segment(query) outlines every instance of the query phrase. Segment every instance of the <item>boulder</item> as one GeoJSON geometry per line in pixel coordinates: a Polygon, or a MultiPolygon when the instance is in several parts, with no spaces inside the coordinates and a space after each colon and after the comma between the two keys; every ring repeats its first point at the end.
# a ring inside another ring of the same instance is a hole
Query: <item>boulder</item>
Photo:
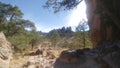
{"type": "Polygon", "coordinates": [[[87,49],[79,49],[70,51],[68,50],[62,51],[60,55],[56,60],[54,64],[54,68],[120,68],[120,58],[119,60],[120,54],[120,41],[117,41],[113,43],[114,42],[109,41],[108,42],[104,42],[106,43],[100,45],[95,48],[91,49],[85,48],[87,49]]]}
{"type": "Polygon", "coordinates": [[[99,68],[99,65],[92,59],[86,57],[85,55],[81,54],[80,55],[76,53],[79,52],[81,53],[81,49],[80,51],[75,52],[77,51],[64,51],[59,55],[61,56],[57,58],[54,64],[54,68],[99,68]]]}
{"type": "Polygon", "coordinates": [[[9,68],[9,64],[12,54],[11,44],[7,41],[5,36],[2,31],[1,33],[0,31],[0,68],[9,68]]]}

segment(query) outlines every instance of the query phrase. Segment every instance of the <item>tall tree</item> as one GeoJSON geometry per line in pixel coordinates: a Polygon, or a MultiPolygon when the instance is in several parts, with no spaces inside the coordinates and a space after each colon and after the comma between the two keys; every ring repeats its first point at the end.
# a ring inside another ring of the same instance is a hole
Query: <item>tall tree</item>
{"type": "Polygon", "coordinates": [[[12,7],[11,6],[10,4],[5,4],[1,2],[0,3],[0,23],[3,23],[6,19],[7,16],[8,18],[8,9],[12,7]]]}
{"type": "Polygon", "coordinates": [[[79,43],[81,40],[84,48],[85,48],[86,42],[86,38],[87,40],[86,35],[87,34],[86,31],[88,27],[87,28],[87,23],[84,19],[83,22],[82,20],[76,28],[76,36],[78,37],[75,37],[79,39],[79,43]]]}
{"type": "Polygon", "coordinates": [[[50,37],[51,41],[53,46],[56,47],[59,39],[60,39],[60,35],[59,35],[58,31],[54,31],[50,37]]]}
{"type": "Polygon", "coordinates": [[[21,18],[22,17],[22,13],[17,6],[13,6],[9,4],[7,4],[0,2],[0,31],[3,30],[1,31],[6,30],[7,30],[8,35],[10,33],[10,29],[16,27],[14,26],[16,22],[15,20],[21,18]],[[13,19],[14,19],[14,20],[13,21],[13,19]]]}
{"type": "Polygon", "coordinates": [[[11,21],[13,18],[18,18],[22,17],[23,13],[21,12],[17,6],[13,6],[9,4],[7,4],[0,2],[0,19],[1,21],[0,22],[3,22],[8,19],[11,21]]]}
{"type": "Polygon", "coordinates": [[[9,32],[7,33],[9,36],[19,33],[25,33],[27,31],[25,30],[34,31],[36,30],[36,28],[33,22],[32,22],[28,20],[20,19],[16,19],[18,20],[14,20],[10,21],[9,26],[8,24],[9,28],[9,32]]]}
{"type": "Polygon", "coordinates": [[[14,19],[21,18],[23,14],[19,9],[17,6],[13,6],[15,7],[12,6],[11,8],[8,9],[9,15],[9,20],[12,21],[14,19]]]}

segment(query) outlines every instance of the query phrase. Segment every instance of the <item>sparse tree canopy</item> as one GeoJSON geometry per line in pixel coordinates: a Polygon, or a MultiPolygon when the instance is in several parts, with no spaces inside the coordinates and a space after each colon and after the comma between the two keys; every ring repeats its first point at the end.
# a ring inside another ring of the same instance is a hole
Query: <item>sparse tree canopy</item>
{"type": "Polygon", "coordinates": [[[0,31],[3,31],[5,34],[7,38],[12,44],[12,47],[13,45],[15,51],[20,51],[21,49],[21,51],[29,48],[31,46],[28,46],[30,41],[32,40],[30,39],[35,39],[37,40],[35,45],[37,45],[37,42],[38,44],[41,38],[40,34],[38,32],[37,34],[36,28],[34,24],[34,23],[29,20],[22,19],[23,14],[19,8],[19,7],[11,5],[12,4],[8,4],[0,2],[0,31]]]}
{"type": "Polygon", "coordinates": [[[47,1],[44,7],[48,7],[46,8],[51,7],[53,8],[55,13],[61,10],[68,10],[72,9],[78,5],[81,1],[84,1],[82,0],[47,0],[47,1]]]}
{"type": "Polygon", "coordinates": [[[23,13],[21,12],[17,6],[12,6],[11,4],[7,4],[0,2],[0,22],[4,22],[5,20],[9,20],[10,21],[14,19],[22,17],[23,13]]]}

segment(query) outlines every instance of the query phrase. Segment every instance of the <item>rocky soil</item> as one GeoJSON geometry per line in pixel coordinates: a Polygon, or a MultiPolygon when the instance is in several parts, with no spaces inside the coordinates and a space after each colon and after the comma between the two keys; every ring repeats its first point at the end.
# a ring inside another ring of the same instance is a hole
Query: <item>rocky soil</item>
{"type": "Polygon", "coordinates": [[[62,50],[60,49],[53,49],[55,50],[51,49],[46,49],[42,50],[42,53],[38,54],[35,53],[39,50],[37,49],[38,50],[31,51],[31,52],[26,54],[22,56],[19,54],[19,53],[15,55],[11,61],[10,66],[10,68],[53,68],[54,63],[56,59],[59,55],[62,50]]]}
{"type": "Polygon", "coordinates": [[[87,48],[83,49],[71,50],[57,49],[45,49],[41,50],[40,48],[40,50],[38,49],[29,53],[28,53],[23,56],[19,56],[16,58],[15,58],[11,61],[10,68],[120,68],[120,58],[119,60],[120,54],[120,41],[111,42],[109,41],[107,42],[106,42],[102,44],[95,48],[91,49],[87,48]]]}

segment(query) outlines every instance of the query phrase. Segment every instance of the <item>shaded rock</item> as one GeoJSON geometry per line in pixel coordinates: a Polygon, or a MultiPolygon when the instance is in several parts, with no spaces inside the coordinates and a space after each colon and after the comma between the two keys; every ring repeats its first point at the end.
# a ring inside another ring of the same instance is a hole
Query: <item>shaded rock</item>
{"type": "Polygon", "coordinates": [[[67,52],[63,54],[62,52],[61,56],[57,59],[56,60],[54,64],[54,68],[109,68],[107,64],[103,61],[99,62],[100,61],[96,61],[98,60],[92,57],[87,57],[85,54],[79,55],[78,56],[76,52],[67,52]]]}
{"type": "Polygon", "coordinates": [[[120,5],[119,6],[120,1],[118,0],[85,0],[87,11],[86,10],[89,26],[90,30],[91,40],[95,48],[98,44],[105,42],[103,41],[112,40],[120,40],[120,35],[119,37],[120,31],[120,26],[119,22],[120,14],[120,7],[119,9],[120,5]]]}
{"type": "Polygon", "coordinates": [[[98,47],[91,49],[82,49],[74,50],[68,51],[70,50],[66,50],[62,52],[61,52],[60,56],[57,58],[54,64],[54,68],[120,68],[120,58],[119,60],[120,54],[120,41],[110,42],[112,41],[108,41],[100,45],[98,45],[98,47]]]}
{"type": "Polygon", "coordinates": [[[96,62],[95,64],[95,61],[86,57],[87,56],[82,57],[82,55],[80,56],[79,57],[75,51],[71,52],[68,51],[64,52],[66,51],[62,52],[59,58],[57,59],[56,60],[55,65],[54,63],[54,68],[99,68],[97,64],[96,62]]]}
{"type": "Polygon", "coordinates": [[[42,55],[43,51],[39,49],[38,49],[34,52],[32,52],[24,54],[26,56],[31,56],[42,55]]]}
{"type": "Polygon", "coordinates": [[[11,45],[6,39],[3,33],[1,31],[0,34],[0,68],[9,68],[9,64],[12,54],[11,45]]]}
{"type": "Polygon", "coordinates": [[[37,55],[43,54],[42,53],[43,51],[41,49],[37,49],[35,53],[37,55]]]}

